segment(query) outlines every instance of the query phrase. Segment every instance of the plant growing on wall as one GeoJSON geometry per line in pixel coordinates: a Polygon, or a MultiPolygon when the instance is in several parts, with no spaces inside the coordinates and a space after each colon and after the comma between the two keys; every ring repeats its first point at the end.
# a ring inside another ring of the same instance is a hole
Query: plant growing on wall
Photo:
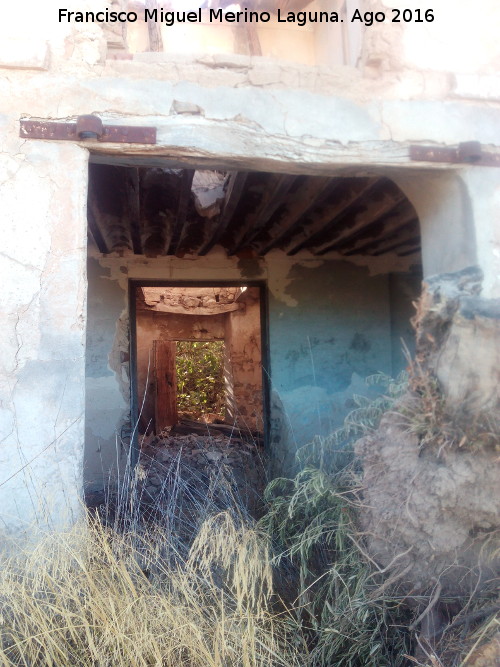
{"type": "Polygon", "coordinates": [[[176,364],[178,396],[178,411],[187,412],[196,418],[210,413],[223,417],[224,401],[224,377],[223,373],[224,359],[224,341],[178,341],[177,346],[176,364]]]}

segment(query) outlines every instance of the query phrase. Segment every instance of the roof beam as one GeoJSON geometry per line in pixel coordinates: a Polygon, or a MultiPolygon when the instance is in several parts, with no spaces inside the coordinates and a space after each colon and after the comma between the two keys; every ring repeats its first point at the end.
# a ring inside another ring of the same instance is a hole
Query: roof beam
{"type": "Polygon", "coordinates": [[[314,254],[323,255],[330,251],[336,250],[339,243],[365,229],[372,222],[386,215],[398,205],[405,200],[405,195],[393,184],[389,182],[388,187],[372,192],[370,198],[366,195],[347,211],[332,221],[332,234],[330,240],[315,248],[314,254]]]}
{"type": "Polygon", "coordinates": [[[175,221],[171,241],[166,251],[167,256],[170,254],[175,255],[178,251],[183,239],[186,225],[188,207],[195,170],[182,170],[181,182],[179,188],[179,196],[175,221]]]}
{"type": "Polygon", "coordinates": [[[407,221],[391,234],[378,236],[362,246],[350,249],[348,251],[340,250],[341,253],[349,256],[359,254],[371,254],[382,249],[384,251],[395,243],[399,242],[403,242],[408,238],[417,236],[420,232],[420,226],[418,218],[414,217],[407,221]]]}
{"type": "Polygon", "coordinates": [[[277,223],[270,228],[269,233],[271,240],[263,247],[258,250],[260,255],[264,255],[272,249],[281,244],[282,240],[292,233],[299,223],[302,217],[326,200],[331,194],[334,184],[330,177],[308,177],[306,184],[290,197],[285,211],[277,223]]]}
{"type": "MultiPolygon", "coordinates": [[[[414,252],[420,248],[421,242],[421,238],[419,233],[418,235],[408,238],[405,240],[397,240],[392,244],[382,249],[379,249],[371,253],[371,255],[376,256],[386,253],[394,251],[398,254],[402,254],[397,251],[408,247],[412,248],[408,254],[414,252]]],[[[405,252],[401,255],[404,256],[405,252]]]]}
{"type": "Polygon", "coordinates": [[[140,185],[138,168],[127,168],[127,205],[126,209],[129,220],[131,237],[134,254],[138,255],[142,254],[142,247],[140,225],[140,185]]]}
{"type": "Polygon", "coordinates": [[[292,185],[296,180],[298,176],[284,175],[278,175],[273,187],[264,192],[262,199],[255,212],[249,215],[249,221],[244,227],[238,239],[233,245],[229,251],[229,255],[233,255],[242,248],[249,245],[253,240],[265,227],[278,208],[284,203],[292,185]]]}
{"type": "Polygon", "coordinates": [[[386,239],[394,237],[400,230],[413,221],[418,220],[416,211],[407,200],[402,203],[397,204],[385,215],[383,215],[337,244],[336,250],[350,254],[354,254],[361,252],[375,244],[382,242],[386,239]]]}
{"type": "Polygon", "coordinates": [[[303,231],[292,247],[287,252],[288,255],[293,255],[303,249],[308,247],[321,238],[332,224],[342,215],[349,210],[366,194],[376,187],[381,180],[378,178],[356,178],[354,179],[345,179],[345,183],[340,182],[340,187],[336,198],[332,205],[321,211],[316,212],[308,218],[307,223],[303,225],[303,231]]]}
{"type": "Polygon", "coordinates": [[[87,217],[89,230],[94,240],[99,251],[103,254],[108,254],[109,250],[103,235],[101,232],[93,212],[89,203],[87,210],[87,217]]]}
{"type": "Polygon", "coordinates": [[[205,255],[219,242],[231,221],[242,196],[247,178],[249,172],[232,172],[229,178],[224,205],[218,220],[216,228],[213,234],[203,245],[198,253],[201,256],[205,255]]]}
{"type": "Polygon", "coordinates": [[[89,172],[89,180],[88,209],[93,213],[95,221],[105,241],[109,253],[115,252],[122,253],[126,250],[131,250],[133,246],[128,216],[129,196],[128,170],[106,165],[91,165],[89,172]]]}

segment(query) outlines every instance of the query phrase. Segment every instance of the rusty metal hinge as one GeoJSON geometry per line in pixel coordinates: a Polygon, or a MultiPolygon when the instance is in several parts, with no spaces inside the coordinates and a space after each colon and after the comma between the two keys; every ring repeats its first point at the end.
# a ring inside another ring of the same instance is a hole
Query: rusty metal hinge
{"type": "Polygon", "coordinates": [[[467,164],[479,166],[500,167],[500,153],[495,153],[483,152],[480,142],[474,141],[460,143],[457,147],[444,147],[413,145],[410,146],[409,151],[410,159],[414,161],[463,164],[467,164]]]}
{"type": "Polygon", "coordinates": [[[52,121],[20,120],[20,137],[28,139],[59,140],[82,141],[89,139],[105,143],[156,144],[156,127],[104,125],[99,117],[92,115],[78,116],[76,123],[71,123],[52,121]]]}

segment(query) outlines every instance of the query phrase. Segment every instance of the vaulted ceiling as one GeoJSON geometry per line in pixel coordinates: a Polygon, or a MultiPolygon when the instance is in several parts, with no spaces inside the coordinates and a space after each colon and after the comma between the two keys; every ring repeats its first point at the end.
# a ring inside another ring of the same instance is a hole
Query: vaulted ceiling
{"type": "Polygon", "coordinates": [[[222,246],[228,255],[263,256],[273,249],[279,249],[291,256],[305,249],[318,257],[334,251],[343,255],[382,255],[388,253],[419,258],[420,248],[419,222],[414,208],[394,182],[384,177],[348,177],[302,176],[261,172],[230,172],[117,166],[104,164],[90,164],[88,212],[89,234],[102,254],[130,252],[151,257],[188,254],[205,255],[216,245],[222,246]]]}

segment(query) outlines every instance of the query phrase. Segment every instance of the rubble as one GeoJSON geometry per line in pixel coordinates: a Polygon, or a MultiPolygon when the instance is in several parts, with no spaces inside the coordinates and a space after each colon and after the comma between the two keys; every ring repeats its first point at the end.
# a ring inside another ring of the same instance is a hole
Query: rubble
{"type": "Polygon", "coordinates": [[[193,434],[184,435],[170,434],[142,438],[140,456],[137,473],[139,494],[144,503],[154,504],[171,491],[172,483],[187,487],[197,486],[197,491],[204,489],[222,502],[223,497],[229,490],[238,497],[251,514],[258,512],[265,483],[263,447],[257,442],[246,442],[238,437],[230,437],[224,434],[208,435],[193,434]]]}

